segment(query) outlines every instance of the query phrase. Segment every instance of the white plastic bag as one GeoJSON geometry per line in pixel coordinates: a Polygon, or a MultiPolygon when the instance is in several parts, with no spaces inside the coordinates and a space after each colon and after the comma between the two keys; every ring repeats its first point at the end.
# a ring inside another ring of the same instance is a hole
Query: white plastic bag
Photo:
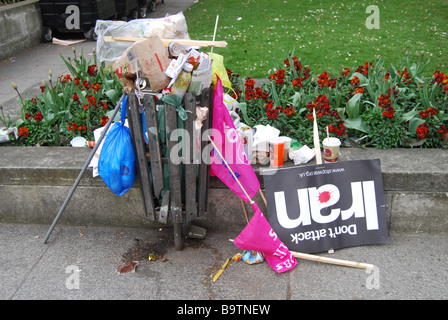
{"type": "Polygon", "coordinates": [[[104,42],[104,36],[135,37],[142,38],[146,37],[157,36],[162,39],[189,39],[187,24],[183,12],[177,14],[173,15],[168,15],[163,18],[136,19],[128,22],[123,21],[101,20],[97,20],[95,27],[95,32],[97,35],[96,53],[99,61],[106,61],[111,62],[119,58],[127,48],[131,46],[133,42],[104,42]]]}

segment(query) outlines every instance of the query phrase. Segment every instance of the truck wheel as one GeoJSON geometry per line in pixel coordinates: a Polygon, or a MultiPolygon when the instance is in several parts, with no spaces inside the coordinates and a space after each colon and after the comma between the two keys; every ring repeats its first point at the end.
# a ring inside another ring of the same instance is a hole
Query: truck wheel
{"type": "Polygon", "coordinates": [[[47,27],[43,27],[42,36],[42,41],[45,42],[51,42],[53,37],[52,31],[51,28],[47,27]]]}
{"type": "Polygon", "coordinates": [[[150,2],[148,8],[150,12],[154,12],[156,9],[156,5],[157,5],[156,1],[154,1],[150,0],[150,2]]]}

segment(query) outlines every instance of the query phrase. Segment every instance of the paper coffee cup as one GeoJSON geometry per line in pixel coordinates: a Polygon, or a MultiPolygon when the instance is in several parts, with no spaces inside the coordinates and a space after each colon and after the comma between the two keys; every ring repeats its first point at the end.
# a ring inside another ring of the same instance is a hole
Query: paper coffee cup
{"type": "Polygon", "coordinates": [[[341,142],[338,138],[331,137],[329,138],[325,138],[323,141],[324,157],[324,161],[327,163],[336,162],[338,161],[339,153],[341,142]]]}
{"type": "Polygon", "coordinates": [[[283,166],[284,158],[284,149],[285,141],[279,138],[275,139],[273,139],[269,141],[270,161],[270,165],[273,167],[279,167],[283,166]]]}
{"type": "Polygon", "coordinates": [[[283,157],[284,161],[288,160],[289,154],[290,144],[292,140],[291,138],[285,136],[281,136],[278,138],[285,142],[284,147],[284,155],[283,157]]]}

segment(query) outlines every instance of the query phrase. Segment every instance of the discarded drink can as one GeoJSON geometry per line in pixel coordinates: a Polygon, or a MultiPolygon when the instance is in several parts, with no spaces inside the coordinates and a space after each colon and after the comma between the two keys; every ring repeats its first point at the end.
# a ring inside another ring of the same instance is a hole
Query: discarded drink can
{"type": "Polygon", "coordinates": [[[139,90],[141,90],[145,89],[148,85],[148,83],[146,79],[144,78],[139,78],[137,79],[136,79],[134,83],[136,88],[139,90]]]}

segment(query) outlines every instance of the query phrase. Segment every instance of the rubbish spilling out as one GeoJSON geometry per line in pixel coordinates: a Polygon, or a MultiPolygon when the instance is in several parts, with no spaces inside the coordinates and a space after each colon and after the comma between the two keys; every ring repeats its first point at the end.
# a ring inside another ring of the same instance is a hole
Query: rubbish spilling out
{"type": "MultiPolygon", "coordinates": [[[[251,127],[242,122],[237,113],[241,106],[230,95],[232,89],[224,64],[224,56],[212,52],[213,48],[227,46],[225,42],[215,40],[219,16],[217,18],[212,41],[189,39],[185,17],[181,13],[159,19],[140,19],[127,22],[98,20],[96,26],[98,60],[112,63],[115,72],[123,83],[123,95],[107,125],[95,131],[95,142],[78,139],[72,141],[72,147],[91,146],[93,150],[86,164],[92,167],[94,176],[100,176],[112,192],[121,197],[130,189],[138,177],[147,219],[173,225],[175,250],[182,250],[184,237],[205,238],[206,230],[192,225],[192,221],[207,212],[209,177],[214,175],[241,199],[242,204],[249,202],[254,212],[250,220],[245,211],[247,225],[233,242],[243,253],[228,259],[214,279],[215,282],[232,261],[242,260],[250,264],[265,262],[278,274],[294,269],[297,265],[297,258],[360,268],[374,268],[369,264],[321,257],[310,254],[358,245],[387,243],[387,226],[379,160],[341,161],[340,140],[329,136],[321,142],[317,133],[317,117],[314,116],[314,146],[307,146],[293,137],[281,136],[278,128],[261,124],[251,127]],[[254,163],[261,168],[258,174],[264,178],[265,197],[254,169],[254,163]],[[260,193],[267,211],[263,213],[253,198],[260,193]],[[314,158],[316,164],[308,164],[314,158]]],[[[136,262],[119,268],[118,273],[135,272],[136,262]]],[[[64,205],[48,233],[45,242],[63,210],[64,205]]],[[[65,205],[71,197],[72,191],[66,200],[65,205]]]]}

